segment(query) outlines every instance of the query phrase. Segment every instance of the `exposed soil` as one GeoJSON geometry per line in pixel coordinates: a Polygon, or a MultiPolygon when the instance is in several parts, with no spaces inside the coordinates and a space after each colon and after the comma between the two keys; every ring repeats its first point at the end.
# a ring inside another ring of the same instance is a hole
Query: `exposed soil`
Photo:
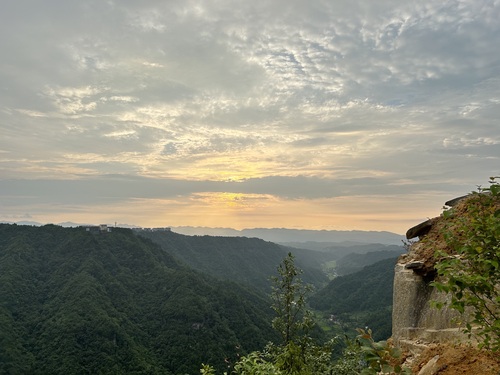
{"type": "Polygon", "coordinates": [[[412,374],[418,374],[424,365],[436,356],[439,356],[436,365],[436,370],[431,372],[434,375],[456,375],[460,374],[475,375],[500,375],[500,357],[499,353],[494,354],[491,352],[484,351],[470,346],[456,346],[444,344],[431,344],[428,349],[424,350],[420,356],[416,360],[413,364],[412,369],[412,374]]]}
{"type": "Polygon", "coordinates": [[[462,236],[464,235],[461,231],[457,229],[457,222],[456,218],[463,220],[468,218],[468,212],[475,206],[479,204],[477,198],[478,194],[472,194],[463,199],[449,210],[454,214],[447,218],[442,214],[438,217],[431,219],[431,227],[428,233],[422,236],[418,242],[414,242],[411,246],[410,252],[400,257],[404,262],[417,261],[423,261],[425,265],[417,272],[425,275],[432,274],[437,260],[435,255],[437,250],[450,254],[454,253],[448,245],[444,237],[444,232],[453,233],[454,240],[460,241],[462,236]]]}

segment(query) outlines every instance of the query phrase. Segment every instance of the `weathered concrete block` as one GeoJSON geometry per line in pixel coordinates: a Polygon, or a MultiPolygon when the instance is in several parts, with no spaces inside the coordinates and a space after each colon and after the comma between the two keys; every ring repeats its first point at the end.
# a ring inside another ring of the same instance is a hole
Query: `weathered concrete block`
{"type": "Polygon", "coordinates": [[[429,281],[417,274],[411,269],[406,268],[404,263],[396,263],[395,271],[393,299],[392,336],[395,345],[403,349],[412,349],[407,347],[406,343],[411,342],[434,343],[443,342],[459,342],[468,341],[468,337],[459,329],[462,317],[459,313],[448,308],[437,309],[431,306],[431,301],[447,303],[450,297],[446,294],[438,291],[430,285],[429,281]]]}

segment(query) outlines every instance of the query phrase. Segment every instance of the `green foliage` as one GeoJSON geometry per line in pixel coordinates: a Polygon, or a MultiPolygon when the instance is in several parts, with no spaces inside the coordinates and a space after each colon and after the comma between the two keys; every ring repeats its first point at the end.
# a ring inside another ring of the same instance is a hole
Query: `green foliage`
{"type": "Polygon", "coordinates": [[[320,374],[322,369],[330,360],[331,347],[328,345],[320,346],[313,342],[309,334],[314,326],[311,312],[306,309],[306,295],[311,291],[311,287],[303,284],[300,276],[302,271],[295,266],[293,254],[289,253],[278,267],[278,276],[272,278],[273,284],[272,291],[273,309],[276,315],[272,323],[275,330],[280,334],[282,341],[281,345],[269,345],[268,351],[273,359],[274,365],[285,375],[306,374],[320,374]]]}
{"type": "Polygon", "coordinates": [[[374,331],[376,340],[386,339],[391,336],[392,322],[392,311],[393,287],[395,258],[389,258],[365,267],[359,272],[335,278],[325,287],[310,297],[309,302],[311,307],[325,315],[325,324],[327,324],[339,333],[343,333],[345,330],[354,332],[356,327],[371,327],[374,331]],[[334,315],[334,322],[329,320],[334,315]]]}
{"type": "MultiPolygon", "coordinates": [[[[270,290],[269,277],[275,273],[276,268],[288,252],[282,246],[256,238],[205,236],[187,236],[172,232],[159,232],[137,231],[139,235],[150,239],[162,247],[167,252],[191,267],[197,270],[221,279],[242,283],[255,288],[267,294],[270,290]]],[[[298,262],[304,271],[303,278],[309,283],[316,285],[324,285],[328,280],[319,267],[303,264],[306,262],[298,262]]]]}
{"type": "MultiPolygon", "coordinates": [[[[206,364],[202,364],[202,368],[200,369],[200,373],[203,375],[215,375],[216,373],[215,369],[210,365],[206,364]]],[[[226,374],[225,372],[224,374],[226,374]]]]}
{"type": "MultiPolygon", "coordinates": [[[[401,368],[396,365],[391,367],[389,361],[396,359],[396,351],[388,346],[385,342],[379,343],[374,342],[370,331],[359,330],[360,334],[354,342],[349,340],[341,358],[335,361],[332,360],[332,350],[337,341],[337,337],[322,345],[316,344],[309,334],[314,324],[311,313],[306,308],[306,298],[309,288],[303,285],[300,277],[301,271],[295,266],[293,255],[289,253],[278,268],[278,276],[273,278],[273,308],[276,314],[273,325],[280,335],[282,343],[278,345],[269,343],[264,352],[253,352],[236,362],[232,374],[241,375],[338,375],[359,375],[378,368],[380,371],[390,369],[396,374],[403,373],[401,368]],[[367,369],[367,363],[372,367],[367,369]]],[[[201,373],[207,375],[215,375],[214,369],[207,365],[202,365],[201,373]]]]}
{"type": "Polygon", "coordinates": [[[481,341],[479,345],[496,351],[500,350],[500,185],[496,177],[491,177],[489,188],[480,188],[467,201],[467,210],[464,214],[456,215],[453,208],[443,213],[446,224],[444,235],[451,253],[440,252],[435,255],[441,260],[435,266],[440,277],[433,284],[436,288],[451,295],[450,307],[468,316],[468,310],[472,312],[471,321],[466,323],[465,330],[470,334],[477,333],[481,341]]]}
{"type": "Polygon", "coordinates": [[[220,281],[182,266],[158,246],[126,229],[113,229],[112,233],[100,234],[87,233],[83,228],[64,228],[56,226],[33,227],[12,225],[0,225],[0,374],[68,374],[85,373],[136,374],[177,374],[196,373],[199,363],[212,363],[219,372],[227,368],[226,358],[234,362],[236,347],[244,354],[263,347],[268,341],[277,338],[269,322],[272,318],[269,299],[233,283],[220,281]]]}
{"type": "MultiPolygon", "coordinates": [[[[283,373],[278,369],[276,365],[267,359],[265,354],[255,351],[243,357],[241,357],[235,365],[232,374],[237,375],[283,375],[283,373]]],[[[216,375],[215,369],[209,365],[203,364],[199,372],[203,375],[216,375]]],[[[223,375],[227,375],[226,371],[223,375]]]]}
{"type": "Polygon", "coordinates": [[[375,342],[372,337],[372,331],[370,330],[356,329],[359,333],[357,339],[361,346],[362,351],[369,366],[361,371],[361,375],[394,374],[411,374],[411,371],[407,368],[403,368],[397,363],[401,355],[399,350],[391,346],[385,341],[375,342]]]}
{"type": "Polygon", "coordinates": [[[331,368],[330,374],[341,375],[358,375],[366,368],[367,364],[360,344],[358,340],[352,339],[345,337],[346,345],[342,352],[342,355],[334,363],[331,368]]]}
{"type": "Polygon", "coordinates": [[[282,341],[285,346],[291,342],[297,340],[299,336],[305,335],[311,329],[313,325],[310,312],[305,309],[306,305],[305,297],[311,290],[311,286],[305,286],[300,278],[301,271],[294,265],[294,257],[290,252],[288,255],[278,267],[278,277],[272,277],[273,284],[272,291],[272,297],[273,303],[272,308],[275,312],[276,316],[273,320],[272,324],[274,329],[281,335],[282,341]]]}
{"type": "Polygon", "coordinates": [[[264,355],[259,352],[253,352],[246,356],[241,358],[234,367],[234,373],[238,375],[282,375],[282,372],[272,363],[265,359],[264,355]]]}

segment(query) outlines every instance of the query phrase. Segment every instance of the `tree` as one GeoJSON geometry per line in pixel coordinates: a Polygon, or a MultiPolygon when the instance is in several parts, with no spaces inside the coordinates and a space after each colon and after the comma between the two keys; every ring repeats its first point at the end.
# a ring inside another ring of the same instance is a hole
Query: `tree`
{"type": "Polygon", "coordinates": [[[466,331],[470,335],[476,331],[480,339],[480,346],[497,351],[500,350],[500,185],[495,177],[491,177],[489,188],[479,188],[479,192],[474,192],[466,202],[467,206],[465,213],[459,215],[452,209],[443,213],[447,225],[444,230],[444,235],[451,253],[439,252],[437,255],[440,260],[435,266],[440,277],[432,284],[439,290],[451,294],[451,300],[450,307],[465,315],[468,310],[472,312],[471,321],[466,323],[466,331]]]}
{"type": "Polygon", "coordinates": [[[280,334],[282,341],[281,345],[271,346],[267,349],[274,355],[276,367],[285,374],[289,375],[296,374],[312,374],[312,368],[315,361],[311,359],[321,353],[321,348],[313,343],[309,333],[314,324],[309,310],[306,309],[306,295],[311,291],[311,287],[303,284],[300,276],[302,271],[295,266],[293,255],[289,252],[287,256],[277,268],[278,276],[272,278],[273,285],[272,290],[273,309],[276,315],[272,322],[273,328],[280,334]]]}
{"type": "MultiPolygon", "coordinates": [[[[385,342],[377,343],[372,340],[371,331],[360,330],[358,336],[355,341],[348,341],[348,347],[343,351],[343,356],[335,362],[332,361],[332,349],[337,337],[322,345],[316,344],[309,334],[314,325],[311,312],[306,307],[306,295],[310,291],[310,287],[303,284],[300,275],[302,271],[295,266],[293,254],[289,253],[278,267],[278,276],[272,278],[273,284],[272,291],[273,309],[277,315],[272,322],[274,329],[278,331],[281,336],[282,342],[277,345],[270,343],[263,352],[253,352],[241,358],[235,365],[232,374],[241,375],[306,375],[347,374],[351,375],[387,373],[402,373],[403,369],[399,366],[393,367],[389,364],[389,360],[394,360],[396,351],[389,347],[385,342]]],[[[216,375],[213,366],[203,364],[200,373],[206,375],[216,375]]]]}
{"type": "Polygon", "coordinates": [[[272,323],[273,327],[281,336],[284,347],[304,337],[313,326],[313,322],[310,311],[306,309],[306,302],[305,297],[311,291],[311,287],[303,284],[300,275],[303,272],[294,265],[294,256],[290,252],[278,267],[278,276],[272,278],[273,284],[272,291],[273,309],[276,315],[272,323]]]}

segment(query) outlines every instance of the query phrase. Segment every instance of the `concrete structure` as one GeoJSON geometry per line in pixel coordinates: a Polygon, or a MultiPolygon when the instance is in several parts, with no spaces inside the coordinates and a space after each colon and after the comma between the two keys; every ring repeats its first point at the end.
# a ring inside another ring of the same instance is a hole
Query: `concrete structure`
{"type": "Polygon", "coordinates": [[[140,231],[157,232],[170,232],[171,230],[171,228],[169,227],[158,227],[156,228],[134,228],[134,230],[140,231]]]}
{"type": "Polygon", "coordinates": [[[394,290],[393,295],[392,338],[395,346],[414,353],[419,351],[419,346],[431,343],[438,343],[451,342],[456,343],[469,341],[468,336],[459,329],[464,326],[463,317],[456,311],[445,307],[439,309],[431,305],[432,301],[444,303],[449,302],[450,296],[439,291],[430,284],[431,279],[418,275],[414,270],[406,268],[406,259],[402,255],[395,267],[394,290]]]}
{"type": "Polygon", "coordinates": [[[87,232],[96,233],[106,233],[111,232],[111,228],[106,225],[108,224],[101,224],[98,226],[86,226],[84,227],[87,232]]]}
{"type": "MultiPolygon", "coordinates": [[[[462,343],[469,342],[476,343],[462,329],[471,315],[469,313],[461,314],[457,311],[448,307],[452,295],[438,291],[431,283],[438,276],[435,267],[435,253],[437,249],[449,251],[446,241],[442,233],[443,229],[443,217],[440,216],[426,221],[408,230],[406,236],[408,240],[418,236],[419,241],[412,243],[407,254],[400,256],[395,267],[394,287],[393,296],[392,337],[395,346],[416,354],[427,345],[433,343],[462,343]],[[440,309],[435,306],[436,302],[445,306],[440,309]]],[[[446,203],[449,205],[458,205],[465,204],[465,197],[461,197],[446,203]]]]}

